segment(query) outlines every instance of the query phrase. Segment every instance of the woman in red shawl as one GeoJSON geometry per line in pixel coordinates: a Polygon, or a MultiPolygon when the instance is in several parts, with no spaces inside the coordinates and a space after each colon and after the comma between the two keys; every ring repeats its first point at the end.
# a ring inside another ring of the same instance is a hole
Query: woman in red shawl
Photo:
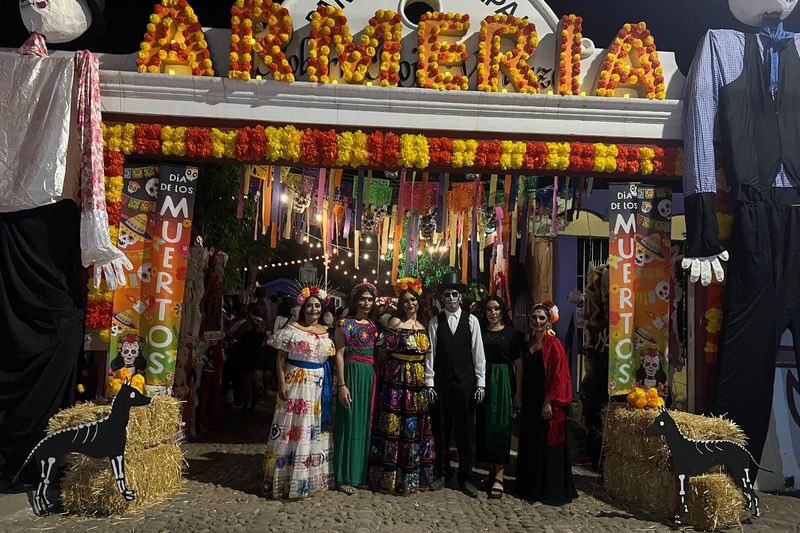
{"type": "Polygon", "coordinates": [[[529,316],[532,335],[527,352],[515,362],[517,383],[514,406],[520,411],[521,424],[517,465],[516,487],[519,495],[526,499],[554,505],[561,505],[577,497],[572,475],[570,458],[566,440],[566,417],[567,407],[572,399],[572,390],[568,364],[563,347],[550,327],[558,318],[558,309],[551,301],[534,305],[529,316]]]}

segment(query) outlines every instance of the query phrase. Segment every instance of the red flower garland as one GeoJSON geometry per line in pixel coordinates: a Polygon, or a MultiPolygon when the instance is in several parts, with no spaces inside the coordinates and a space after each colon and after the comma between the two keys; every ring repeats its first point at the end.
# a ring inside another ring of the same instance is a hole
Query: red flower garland
{"type": "Polygon", "coordinates": [[[186,155],[190,157],[197,157],[206,158],[211,156],[212,152],[212,140],[210,130],[206,128],[190,127],[185,130],[186,155]]]}
{"type": "Polygon", "coordinates": [[[430,165],[436,165],[447,166],[451,165],[452,159],[452,153],[453,141],[448,138],[428,138],[430,165]]]}
{"type": "Polygon", "coordinates": [[[102,301],[89,302],[86,311],[86,316],[85,323],[88,328],[93,329],[101,329],[110,328],[113,306],[112,302],[102,301]]]}
{"type": "Polygon", "coordinates": [[[155,124],[141,124],[135,126],[134,135],[134,151],[138,154],[161,154],[161,125],[155,124]]]}
{"type": "Polygon", "coordinates": [[[335,166],[338,149],[338,141],[336,133],[333,129],[324,131],[318,130],[306,129],[303,133],[301,140],[301,158],[302,162],[309,165],[322,166],[335,166]]]}
{"type": "Polygon", "coordinates": [[[594,144],[576,142],[571,143],[570,152],[570,169],[589,171],[593,170],[594,166],[594,160],[596,149],[594,144]]]}
{"type": "Polygon", "coordinates": [[[626,146],[618,145],[618,154],[616,159],[617,163],[617,170],[620,172],[633,174],[638,173],[640,164],[639,163],[639,151],[638,147],[632,146],[626,146]]]}
{"type": "Polygon", "coordinates": [[[548,151],[546,143],[542,142],[528,142],[526,145],[526,152],[523,158],[523,167],[530,169],[540,169],[545,168],[547,159],[548,151]]]}
{"type": "Polygon", "coordinates": [[[112,177],[121,176],[123,175],[124,163],[124,157],[122,153],[118,152],[111,152],[104,149],[103,153],[104,175],[112,177]]]}
{"type": "Polygon", "coordinates": [[[263,126],[260,125],[255,127],[245,127],[240,130],[236,140],[236,151],[238,159],[244,161],[257,161],[263,159],[266,147],[267,140],[265,130],[263,126]]]}
{"type": "Polygon", "coordinates": [[[500,142],[496,140],[480,140],[478,143],[475,159],[476,166],[486,168],[496,167],[499,166],[500,158],[502,151],[502,146],[500,142]]]}
{"type": "Polygon", "coordinates": [[[367,141],[367,145],[372,166],[382,166],[394,169],[397,165],[397,159],[399,154],[400,144],[400,137],[390,132],[385,133],[378,131],[369,135],[367,141]]]}

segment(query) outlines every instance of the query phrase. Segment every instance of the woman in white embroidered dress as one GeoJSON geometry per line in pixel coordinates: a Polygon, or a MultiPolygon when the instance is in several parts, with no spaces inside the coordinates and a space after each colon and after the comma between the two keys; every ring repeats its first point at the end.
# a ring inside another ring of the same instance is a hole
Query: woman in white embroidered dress
{"type": "Polygon", "coordinates": [[[297,298],[301,309],[298,322],[292,322],[274,334],[269,343],[279,351],[276,363],[278,381],[278,397],[265,457],[264,495],[276,499],[304,497],[334,485],[331,460],[330,416],[331,378],[329,360],[335,353],[334,345],[320,319],[326,298],[325,291],[316,287],[306,287],[297,298]]]}

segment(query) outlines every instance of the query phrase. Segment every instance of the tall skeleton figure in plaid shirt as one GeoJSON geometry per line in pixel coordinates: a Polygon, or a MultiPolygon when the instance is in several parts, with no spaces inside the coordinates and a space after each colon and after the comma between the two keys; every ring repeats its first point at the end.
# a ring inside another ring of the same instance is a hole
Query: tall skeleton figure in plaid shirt
{"type": "Polygon", "coordinates": [[[45,43],[69,43],[102,21],[103,0],[18,0],[21,17],[32,36],[17,51],[0,53],[0,203],[0,336],[3,340],[4,361],[0,368],[0,380],[4,385],[0,406],[0,470],[14,470],[21,462],[21,454],[39,439],[48,418],[70,398],[83,334],[83,312],[76,300],[77,289],[75,279],[78,252],[84,266],[95,266],[95,287],[104,275],[109,288],[125,283],[125,269],[133,268],[123,253],[110,240],[105,198],[100,110],[98,58],[87,52],[49,54],[45,43]]]}
{"type": "Polygon", "coordinates": [[[708,285],[714,276],[721,282],[725,276],[721,261],[728,261],[728,252],[720,247],[716,214],[715,153],[713,143],[714,121],[718,114],[722,144],[720,167],[724,168],[734,208],[734,221],[727,275],[723,330],[721,338],[716,413],[726,413],[748,434],[750,451],[757,462],[761,458],[770,417],[776,356],[780,335],[788,327],[794,335],[796,357],[800,350],[800,36],[783,30],[783,21],[795,7],[798,0],[729,0],[729,7],[739,21],[759,29],[749,34],[731,30],[710,30],[699,45],[686,86],[684,110],[685,165],[684,190],[686,195],[687,245],[683,267],[690,271],[690,281],[708,285]]]}

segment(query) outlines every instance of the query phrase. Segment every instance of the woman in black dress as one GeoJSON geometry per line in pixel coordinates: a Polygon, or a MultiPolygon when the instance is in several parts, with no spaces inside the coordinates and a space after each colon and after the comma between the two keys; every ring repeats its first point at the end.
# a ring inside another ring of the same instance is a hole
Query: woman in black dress
{"type": "Polygon", "coordinates": [[[483,487],[489,494],[489,499],[500,499],[504,491],[504,470],[509,457],[514,409],[513,403],[514,391],[513,364],[520,356],[524,348],[521,333],[509,323],[507,314],[508,308],[504,300],[497,296],[490,296],[485,300],[481,314],[482,336],[486,358],[486,398],[478,407],[476,432],[477,438],[477,458],[479,462],[491,463],[492,467],[483,487]]]}
{"type": "Polygon", "coordinates": [[[534,305],[529,316],[532,335],[528,349],[516,363],[517,377],[517,389],[515,397],[515,406],[520,409],[521,421],[517,467],[517,491],[522,498],[554,505],[562,505],[577,497],[572,475],[570,458],[566,438],[567,429],[566,412],[572,397],[571,379],[564,349],[550,327],[558,318],[558,309],[551,301],[534,305]]]}

